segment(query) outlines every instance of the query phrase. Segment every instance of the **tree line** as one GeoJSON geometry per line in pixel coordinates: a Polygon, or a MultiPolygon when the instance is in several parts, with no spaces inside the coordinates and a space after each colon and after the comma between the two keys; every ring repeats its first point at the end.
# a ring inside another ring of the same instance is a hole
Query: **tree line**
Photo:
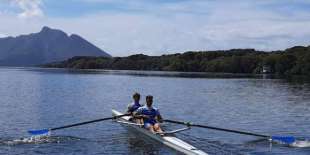
{"type": "Polygon", "coordinates": [[[310,46],[306,47],[300,46],[296,46],[282,51],[275,51],[269,52],[259,51],[252,49],[237,49],[217,51],[190,51],[180,54],[181,53],[157,56],[150,56],[142,54],[138,54],[125,57],[115,57],[111,58],[101,57],[97,57],[79,56],[71,58],[65,61],[47,64],[43,65],[43,67],[63,68],[86,69],[101,69],[124,70],[140,70],[163,71],[201,72],[212,72],[235,73],[253,73],[255,74],[262,73],[265,67],[269,73],[292,75],[310,75],[310,46]]]}

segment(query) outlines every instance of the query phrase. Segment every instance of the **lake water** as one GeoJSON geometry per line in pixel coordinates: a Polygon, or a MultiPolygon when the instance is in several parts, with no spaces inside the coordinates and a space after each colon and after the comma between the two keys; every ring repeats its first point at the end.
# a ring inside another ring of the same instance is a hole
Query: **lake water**
{"type": "MultiPolygon", "coordinates": [[[[73,123],[107,117],[111,116],[111,108],[123,110],[131,100],[131,95],[136,91],[141,93],[143,103],[145,96],[150,94],[154,96],[154,106],[159,108],[164,118],[188,121],[225,128],[242,130],[274,135],[291,135],[300,138],[310,139],[310,86],[308,82],[290,81],[283,79],[266,79],[259,77],[247,77],[243,75],[232,77],[228,75],[220,76],[213,76],[202,74],[192,74],[169,72],[141,72],[119,71],[71,71],[59,69],[13,68],[0,68],[0,154],[7,154],[11,155],[20,154],[38,155],[43,154],[75,154],[79,155],[92,154],[180,154],[152,140],[127,130],[120,125],[112,121],[101,122],[78,127],[55,131],[49,138],[40,142],[14,142],[13,140],[29,137],[26,130],[56,127],[73,123]]],[[[310,148],[296,148],[278,144],[271,144],[267,141],[261,141],[256,137],[228,133],[204,129],[193,128],[187,131],[176,134],[179,138],[211,154],[310,154],[310,148]]],[[[172,130],[181,126],[171,126],[172,130]]]]}

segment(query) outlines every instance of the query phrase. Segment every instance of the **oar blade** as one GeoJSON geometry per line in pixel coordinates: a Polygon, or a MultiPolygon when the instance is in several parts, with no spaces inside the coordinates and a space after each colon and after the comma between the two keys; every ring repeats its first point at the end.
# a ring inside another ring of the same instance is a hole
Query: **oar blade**
{"type": "Polygon", "coordinates": [[[29,130],[28,133],[35,136],[36,135],[44,135],[49,133],[49,130],[47,129],[43,129],[41,130],[29,130]]]}
{"type": "Polygon", "coordinates": [[[273,136],[271,137],[272,141],[274,141],[286,144],[292,144],[296,141],[295,137],[291,136],[273,136]]]}

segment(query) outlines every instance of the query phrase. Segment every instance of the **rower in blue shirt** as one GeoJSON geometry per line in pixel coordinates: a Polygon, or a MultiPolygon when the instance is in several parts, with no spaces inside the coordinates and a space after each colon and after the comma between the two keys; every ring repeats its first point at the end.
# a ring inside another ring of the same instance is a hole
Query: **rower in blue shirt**
{"type": "MultiPolygon", "coordinates": [[[[127,110],[127,112],[128,114],[132,114],[139,108],[143,106],[139,103],[140,101],[140,94],[136,92],[136,93],[133,94],[133,99],[134,101],[128,105],[127,110]]],[[[139,124],[143,124],[143,120],[140,118],[133,118],[133,116],[130,120],[139,124]]]]}
{"type": "Polygon", "coordinates": [[[140,100],[140,94],[139,93],[135,93],[134,92],[133,97],[134,102],[128,105],[127,112],[128,113],[132,114],[134,112],[139,108],[142,106],[139,102],[140,100]]]}
{"type": "Polygon", "coordinates": [[[159,133],[163,132],[161,128],[160,127],[159,122],[162,122],[162,118],[160,114],[158,109],[157,109],[152,106],[153,102],[153,96],[149,96],[151,95],[147,96],[146,97],[146,105],[142,107],[138,108],[134,114],[134,115],[138,116],[141,115],[143,119],[144,127],[154,133],[159,133]]]}

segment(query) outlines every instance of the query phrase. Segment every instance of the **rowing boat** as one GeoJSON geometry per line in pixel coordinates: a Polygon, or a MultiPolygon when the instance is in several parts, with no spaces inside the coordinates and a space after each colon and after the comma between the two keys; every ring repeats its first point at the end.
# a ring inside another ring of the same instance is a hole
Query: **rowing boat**
{"type": "Polygon", "coordinates": [[[143,128],[143,124],[138,124],[130,121],[130,114],[123,114],[115,110],[112,110],[113,117],[109,117],[98,119],[71,124],[66,125],[58,127],[42,129],[38,130],[30,130],[27,132],[34,136],[50,135],[52,131],[60,130],[83,125],[93,123],[110,120],[114,119],[115,121],[120,123],[138,131],[164,144],[165,145],[170,147],[180,152],[191,155],[206,155],[208,154],[183,141],[174,136],[173,134],[179,132],[190,129],[190,127],[194,127],[214,130],[240,134],[244,135],[248,135],[255,136],[263,138],[272,142],[284,144],[295,147],[308,147],[309,141],[304,141],[296,140],[296,138],[292,136],[273,136],[256,133],[245,131],[221,128],[217,127],[187,122],[174,120],[165,119],[164,122],[166,122],[183,125],[187,127],[180,129],[176,130],[162,133],[153,133],[143,128]]]}
{"type": "MultiPolygon", "coordinates": [[[[157,141],[175,150],[183,153],[189,155],[208,155],[208,154],[201,150],[193,146],[174,136],[173,133],[184,131],[185,130],[190,128],[185,128],[172,131],[168,132],[164,132],[164,134],[155,134],[147,130],[140,125],[132,122],[131,120],[130,122],[130,116],[125,116],[117,119],[117,123],[118,122],[136,130],[139,132],[143,133],[144,135],[148,136],[157,141]]],[[[124,114],[115,110],[112,110],[112,115],[115,116],[123,115],[124,114]]]]}

